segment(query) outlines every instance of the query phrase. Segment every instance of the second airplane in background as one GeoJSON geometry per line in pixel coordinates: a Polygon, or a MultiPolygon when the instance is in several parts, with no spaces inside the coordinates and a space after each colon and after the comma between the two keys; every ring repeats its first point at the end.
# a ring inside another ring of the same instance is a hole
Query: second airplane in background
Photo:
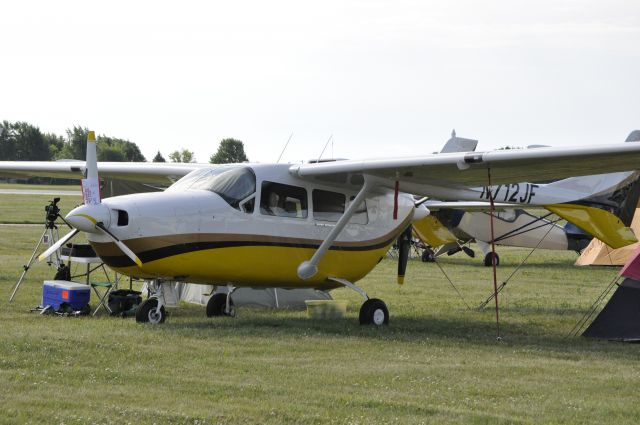
{"type": "MultiPolygon", "coordinates": [[[[630,226],[640,195],[640,172],[630,171],[567,179],[549,183],[560,191],[582,193],[582,197],[568,205],[541,205],[547,209],[541,214],[540,208],[528,210],[507,204],[516,200],[533,205],[540,184],[507,184],[493,186],[490,191],[485,188],[479,192],[478,203],[444,202],[428,199],[425,204],[431,212],[430,216],[417,225],[415,230],[420,239],[435,250],[435,255],[461,253],[465,244],[475,240],[483,254],[484,265],[492,266],[491,235],[491,218],[489,212],[488,196],[491,191],[497,206],[493,222],[495,243],[499,245],[556,250],[569,250],[581,252],[595,235],[616,248],[631,242],[633,236],[626,231],[626,236],[619,238],[621,226],[630,226]],[[601,214],[597,210],[607,211],[619,218],[619,223],[612,222],[618,227],[618,231],[608,234],[593,227],[604,225],[603,220],[612,220],[611,216],[601,214]],[[568,221],[563,227],[557,223],[562,220],[556,214],[568,221]]],[[[455,137],[455,131],[441,152],[476,150],[477,141],[455,137]]],[[[630,133],[625,142],[640,142],[640,129],[630,133]]],[[[426,251],[423,260],[430,260],[431,252],[426,251]]],[[[474,253],[467,249],[463,249],[469,254],[474,253]]],[[[499,258],[496,253],[496,260],[499,264],[499,258]]]]}

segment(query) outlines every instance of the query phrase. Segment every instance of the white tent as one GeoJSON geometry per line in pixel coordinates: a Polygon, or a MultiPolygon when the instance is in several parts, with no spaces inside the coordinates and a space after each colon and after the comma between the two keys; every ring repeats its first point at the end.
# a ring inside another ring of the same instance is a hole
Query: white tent
{"type": "MultiPolygon", "coordinates": [[[[272,288],[259,289],[249,288],[239,288],[234,291],[232,298],[235,306],[248,306],[268,308],[278,308],[301,309],[306,309],[305,300],[328,300],[332,299],[331,295],[327,292],[313,289],[294,289],[272,288]]],[[[192,284],[178,283],[176,286],[176,294],[179,300],[195,304],[206,305],[212,293],[227,293],[227,286],[219,286],[192,284]]]]}

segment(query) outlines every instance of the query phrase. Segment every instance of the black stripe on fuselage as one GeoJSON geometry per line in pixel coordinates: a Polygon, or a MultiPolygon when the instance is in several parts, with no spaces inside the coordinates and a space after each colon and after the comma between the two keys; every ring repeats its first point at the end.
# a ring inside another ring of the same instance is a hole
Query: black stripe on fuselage
{"type": "MultiPolygon", "coordinates": [[[[153,261],[173,256],[192,252],[215,249],[237,247],[247,247],[266,246],[296,248],[318,249],[319,244],[313,244],[258,241],[218,241],[214,242],[198,242],[178,244],[151,250],[142,252],[136,254],[140,259],[144,263],[153,261]]],[[[368,251],[383,248],[391,244],[397,236],[373,245],[353,246],[332,246],[328,249],[336,251],[368,251]]],[[[129,257],[123,255],[121,256],[101,256],[101,258],[107,266],[120,267],[127,267],[136,265],[129,257]]]]}

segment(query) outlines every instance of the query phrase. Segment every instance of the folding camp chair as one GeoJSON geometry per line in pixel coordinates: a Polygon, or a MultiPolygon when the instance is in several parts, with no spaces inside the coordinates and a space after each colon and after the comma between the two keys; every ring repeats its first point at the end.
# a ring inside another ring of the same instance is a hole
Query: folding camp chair
{"type": "Polygon", "coordinates": [[[96,308],[92,314],[94,317],[99,310],[102,306],[109,314],[113,313],[108,304],[109,299],[109,295],[112,291],[117,289],[118,283],[118,279],[117,276],[115,282],[108,281],[104,282],[90,282],[90,285],[98,298],[99,302],[96,308]],[[98,288],[102,288],[102,294],[101,292],[98,288]]]}
{"type": "Polygon", "coordinates": [[[96,316],[95,315],[102,306],[110,315],[112,313],[108,305],[108,296],[114,286],[111,282],[107,281],[108,282],[90,282],[91,287],[98,298],[98,304],[95,310],[93,311],[92,316],[96,316]],[[103,288],[102,294],[97,288],[103,288]]]}

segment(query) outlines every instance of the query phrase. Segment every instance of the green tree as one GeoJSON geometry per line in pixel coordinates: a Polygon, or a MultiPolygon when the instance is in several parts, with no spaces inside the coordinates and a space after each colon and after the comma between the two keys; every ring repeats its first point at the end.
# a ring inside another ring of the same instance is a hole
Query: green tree
{"type": "Polygon", "coordinates": [[[59,153],[63,148],[65,146],[65,142],[64,138],[53,133],[44,133],[43,136],[45,142],[48,146],[49,150],[49,159],[54,159],[59,157],[59,153]]]}
{"type": "Polygon", "coordinates": [[[67,139],[63,147],[59,150],[55,159],[73,159],[84,160],[86,157],[86,146],[87,136],[89,131],[88,128],[84,128],[79,126],[74,126],[73,129],[66,129],[67,139]]]}
{"type": "Polygon", "coordinates": [[[209,162],[215,164],[238,163],[249,161],[244,151],[244,146],[242,141],[231,138],[226,138],[221,141],[217,151],[214,155],[211,156],[209,162]]]}
{"type": "Polygon", "coordinates": [[[15,160],[16,153],[15,138],[13,135],[11,127],[13,125],[9,122],[5,120],[0,125],[0,160],[15,160]]]}
{"type": "MultiPolygon", "coordinates": [[[[71,129],[66,130],[66,139],[52,133],[43,134],[37,127],[25,122],[18,122],[12,123],[5,120],[0,123],[0,160],[24,160],[45,161],[53,159],[76,159],[83,160],[86,156],[86,142],[89,129],[79,126],[75,126],[71,129]]],[[[99,161],[119,161],[142,162],[146,161],[137,145],[127,140],[100,135],[97,139],[97,153],[99,161]]]]}
{"type": "MultiPolygon", "coordinates": [[[[127,140],[111,137],[104,135],[98,135],[96,148],[98,161],[117,162],[145,162],[146,160],[137,145],[127,140]]],[[[71,129],[67,129],[67,140],[60,145],[56,141],[54,159],[77,159],[82,160],[86,158],[86,142],[89,129],[85,127],[75,126],[71,129]]]]}
{"type": "Polygon", "coordinates": [[[145,162],[146,158],[142,154],[136,144],[123,139],[109,137],[100,134],[97,138],[97,153],[99,161],[110,161],[133,162],[145,162]]]}
{"type": "Polygon", "coordinates": [[[166,162],[165,158],[161,155],[160,151],[159,150],[154,158],[153,157],[153,162],[166,162]]]}
{"type": "Polygon", "coordinates": [[[4,120],[0,126],[0,158],[3,160],[21,160],[48,161],[51,157],[48,143],[39,128],[25,122],[19,122],[11,123],[4,120]]]}
{"type": "Polygon", "coordinates": [[[190,151],[185,148],[184,148],[180,151],[175,151],[170,154],[169,153],[169,157],[172,162],[179,163],[179,162],[188,163],[195,162],[194,152],[190,151]]]}
{"type": "Polygon", "coordinates": [[[111,146],[102,146],[98,149],[97,156],[99,161],[110,162],[127,162],[123,152],[119,149],[115,147],[111,146]]]}

